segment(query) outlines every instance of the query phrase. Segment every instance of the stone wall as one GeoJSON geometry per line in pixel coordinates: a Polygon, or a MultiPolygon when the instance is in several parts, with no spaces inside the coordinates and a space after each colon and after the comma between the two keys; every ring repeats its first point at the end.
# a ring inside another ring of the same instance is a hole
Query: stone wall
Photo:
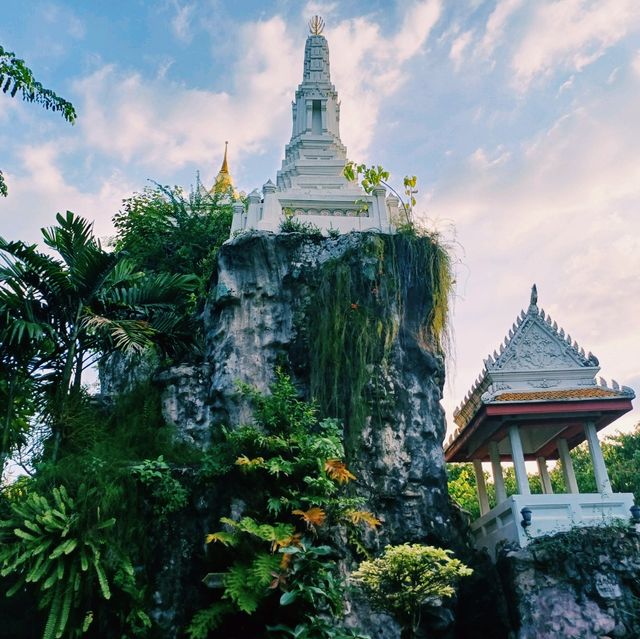
{"type": "Polygon", "coordinates": [[[509,601],[512,622],[517,639],[637,639],[640,635],[640,536],[635,530],[619,526],[601,526],[593,528],[579,528],[535,541],[525,549],[512,550],[504,549],[499,555],[498,566],[509,601]]]}

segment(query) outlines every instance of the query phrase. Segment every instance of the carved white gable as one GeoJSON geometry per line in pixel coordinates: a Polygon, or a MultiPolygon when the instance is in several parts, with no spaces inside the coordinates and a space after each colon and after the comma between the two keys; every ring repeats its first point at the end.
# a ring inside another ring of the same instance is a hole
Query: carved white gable
{"type": "Polygon", "coordinates": [[[560,370],[578,368],[593,365],[584,357],[578,351],[542,320],[538,314],[529,313],[497,359],[487,367],[489,371],[498,370],[505,371],[527,371],[560,370]]]}

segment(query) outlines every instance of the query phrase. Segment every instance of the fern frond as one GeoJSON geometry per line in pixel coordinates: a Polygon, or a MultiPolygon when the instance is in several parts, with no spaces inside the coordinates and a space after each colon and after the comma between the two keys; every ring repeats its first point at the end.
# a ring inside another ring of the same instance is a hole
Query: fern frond
{"type": "Polygon", "coordinates": [[[111,597],[111,593],[109,585],[105,574],[99,559],[94,558],[93,563],[96,575],[98,579],[102,595],[108,601],[111,597]]]}
{"type": "Polygon", "coordinates": [[[189,639],[208,639],[210,631],[215,630],[221,623],[225,615],[232,611],[232,607],[230,603],[222,601],[213,604],[207,608],[199,611],[194,615],[193,619],[187,629],[189,639]]]}
{"type": "Polygon", "coordinates": [[[60,608],[62,604],[63,587],[62,583],[58,582],[51,602],[43,636],[43,639],[55,639],[57,636],[60,608]]]}
{"type": "Polygon", "coordinates": [[[269,587],[274,577],[274,573],[278,572],[281,560],[280,556],[267,553],[259,553],[251,564],[249,570],[251,583],[258,589],[264,589],[269,587]]]}
{"type": "Polygon", "coordinates": [[[261,597],[254,589],[249,586],[249,571],[247,567],[235,563],[224,576],[223,581],[225,588],[225,597],[229,598],[239,610],[248,614],[252,614],[257,608],[261,597]]]}
{"type": "Polygon", "coordinates": [[[207,535],[206,539],[206,543],[216,542],[216,541],[221,543],[225,546],[235,546],[239,543],[240,539],[236,534],[230,532],[222,531],[221,531],[207,535]]]}
{"type": "Polygon", "coordinates": [[[67,581],[64,593],[64,598],[61,605],[58,624],[56,637],[62,637],[66,628],[71,608],[74,598],[73,582],[75,581],[75,575],[72,573],[67,581]]]}

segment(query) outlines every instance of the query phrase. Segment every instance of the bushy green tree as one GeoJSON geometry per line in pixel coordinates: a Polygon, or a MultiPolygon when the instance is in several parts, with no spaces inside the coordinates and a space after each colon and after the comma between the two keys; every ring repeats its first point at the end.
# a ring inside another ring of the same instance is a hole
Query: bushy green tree
{"type": "Polygon", "coordinates": [[[214,271],[217,252],[222,243],[229,238],[233,212],[232,207],[232,193],[211,193],[204,190],[199,185],[187,195],[181,187],[155,186],[124,200],[122,208],[112,219],[116,230],[116,249],[130,256],[140,268],[146,271],[197,275],[201,280],[201,292],[205,290],[214,271]]]}
{"type": "Polygon", "coordinates": [[[367,597],[375,607],[389,613],[395,617],[403,628],[403,638],[410,639],[416,635],[420,624],[420,613],[423,605],[440,603],[441,599],[453,596],[455,592],[455,585],[460,578],[471,575],[473,571],[456,558],[452,557],[452,552],[445,549],[417,544],[404,544],[397,546],[387,546],[380,557],[362,562],[356,571],[351,575],[351,579],[362,588],[367,597]]]}

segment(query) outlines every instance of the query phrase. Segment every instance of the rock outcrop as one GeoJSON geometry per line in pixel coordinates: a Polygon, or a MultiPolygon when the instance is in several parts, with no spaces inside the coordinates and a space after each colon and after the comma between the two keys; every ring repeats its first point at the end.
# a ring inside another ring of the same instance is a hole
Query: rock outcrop
{"type": "Polygon", "coordinates": [[[592,639],[636,639],[640,633],[640,533],[617,525],[575,529],[569,532],[538,540],[525,549],[503,550],[498,561],[505,591],[509,598],[511,616],[517,639],[555,639],[559,638],[592,639]]]}
{"type": "MultiPolygon", "coordinates": [[[[252,421],[252,407],[238,390],[239,382],[267,392],[279,366],[291,375],[303,398],[317,400],[322,415],[342,419],[349,467],[357,477],[356,489],[383,524],[366,542],[374,554],[388,544],[418,542],[453,548],[463,561],[473,565],[479,558],[470,550],[448,498],[442,443],[446,427],[441,401],[445,367],[440,351],[438,315],[442,298],[439,248],[428,238],[367,232],[326,238],[312,233],[245,232],[220,248],[216,284],[209,293],[202,319],[205,341],[203,365],[180,364],[154,375],[163,393],[163,414],[184,440],[205,450],[217,428],[237,426],[252,421]]],[[[460,599],[424,611],[430,637],[471,637],[486,627],[485,639],[506,637],[504,624],[495,620],[497,578],[490,563],[475,574],[472,587],[463,587],[460,599]]],[[[373,613],[364,601],[347,601],[347,622],[378,639],[398,639],[401,631],[390,617],[373,613]]],[[[169,637],[185,614],[181,603],[165,596],[172,576],[163,569],[157,595],[159,616],[155,615],[169,637]]],[[[181,548],[178,558],[169,547],[161,560],[177,581],[193,578],[186,537],[176,530],[175,548],[181,548]]],[[[130,376],[117,361],[115,381],[103,370],[106,389],[128,381],[130,376]]],[[[211,523],[227,513],[220,502],[208,514],[211,523]]],[[[192,562],[197,562],[202,548],[191,547],[192,562]]],[[[207,528],[200,508],[196,528],[207,528]]],[[[345,546],[345,567],[354,562],[345,546]]]]}
{"type": "MultiPolygon", "coordinates": [[[[383,540],[392,544],[411,539],[443,543],[452,537],[442,445],[446,424],[440,401],[444,374],[444,360],[433,352],[427,323],[434,302],[416,272],[402,268],[409,239],[372,233],[353,233],[334,238],[311,238],[303,234],[253,233],[244,234],[221,248],[218,283],[206,307],[207,356],[212,372],[208,394],[212,402],[212,423],[240,424],[251,419],[250,406],[237,395],[237,382],[245,382],[267,391],[279,364],[292,372],[300,389],[308,399],[314,398],[313,379],[326,380],[332,376],[313,368],[323,365],[312,351],[337,347],[323,342],[340,338],[325,325],[329,322],[361,324],[360,339],[372,341],[368,361],[351,362],[338,382],[353,385],[350,393],[363,393],[360,415],[346,392],[344,396],[350,407],[337,407],[344,422],[349,461],[359,479],[359,486],[384,524],[383,540]],[[338,265],[351,285],[331,293],[332,299],[319,302],[320,288],[333,276],[338,265]],[[357,389],[359,366],[365,366],[367,379],[357,389]],[[336,300],[348,291],[351,296],[336,300]]],[[[340,352],[341,357],[355,359],[355,352],[340,352]]],[[[349,351],[350,344],[337,345],[349,351]]],[[[327,365],[341,366],[337,360],[327,365]]]]}

